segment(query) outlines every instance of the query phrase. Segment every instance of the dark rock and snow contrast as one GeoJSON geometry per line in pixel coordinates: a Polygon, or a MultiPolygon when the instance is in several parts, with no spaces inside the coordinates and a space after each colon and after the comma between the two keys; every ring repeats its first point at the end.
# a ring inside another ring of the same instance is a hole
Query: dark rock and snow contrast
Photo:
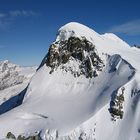
{"type": "MultiPolygon", "coordinates": [[[[20,105],[9,109],[0,115],[0,139],[31,140],[35,139],[52,140],[110,140],[108,139],[117,140],[136,140],[140,139],[140,92],[140,67],[139,62],[140,50],[132,48],[129,45],[114,34],[108,33],[101,35],[97,33],[93,30],[79,23],[72,22],[67,24],[60,28],[57,34],[56,40],[51,44],[47,54],[43,59],[40,65],[32,79],[26,83],[24,96],[20,105]]],[[[0,83],[0,96],[2,95],[9,96],[13,86],[21,85],[28,76],[28,75],[20,74],[24,71],[19,71],[19,67],[8,66],[7,62],[0,63],[1,68],[0,71],[0,78],[2,79],[0,83]],[[2,92],[8,89],[8,93],[2,92]]],[[[17,91],[13,96],[18,95],[17,91]]],[[[9,97],[6,101],[8,105],[8,102],[9,97]]],[[[33,75],[33,71],[29,74],[33,75]]],[[[1,111],[2,106],[1,104],[0,109],[1,111]]]]}
{"type": "Polygon", "coordinates": [[[135,44],[131,47],[134,47],[140,49],[140,46],[135,44]]]}

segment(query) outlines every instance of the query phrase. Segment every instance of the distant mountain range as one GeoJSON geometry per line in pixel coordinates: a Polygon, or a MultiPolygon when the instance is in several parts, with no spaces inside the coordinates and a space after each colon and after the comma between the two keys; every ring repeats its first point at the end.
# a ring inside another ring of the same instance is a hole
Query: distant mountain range
{"type": "Polygon", "coordinates": [[[3,60],[5,61],[0,61],[0,104],[1,104],[13,96],[18,95],[20,91],[24,90],[27,85],[29,82],[31,78],[35,72],[37,67],[36,66],[34,67],[22,67],[18,65],[14,64],[7,60],[3,60]]]}

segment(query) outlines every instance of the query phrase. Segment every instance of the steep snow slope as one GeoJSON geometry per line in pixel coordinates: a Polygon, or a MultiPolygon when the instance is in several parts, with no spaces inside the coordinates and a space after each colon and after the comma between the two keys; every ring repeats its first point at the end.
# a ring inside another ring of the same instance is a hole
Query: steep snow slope
{"type": "Polygon", "coordinates": [[[36,68],[37,67],[21,67],[15,64],[14,64],[7,60],[3,61],[0,61],[0,104],[1,104],[10,98],[18,94],[24,89],[25,89],[27,85],[29,82],[29,81],[35,72],[36,68]]]}
{"type": "Polygon", "coordinates": [[[140,91],[140,73],[139,58],[140,52],[131,48],[123,41],[114,35],[110,34],[101,35],[89,28],[78,23],[69,23],[59,29],[56,41],[51,44],[49,51],[43,60],[37,72],[32,79],[29,85],[23,101],[23,104],[0,116],[0,138],[4,138],[8,132],[12,132],[16,136],[21,134],[27,136],[36,133],[34,132],[39,132],[43,140],[53,139],[52,140],[58,139],[62,140],[66,139],[77,140],[109,140],[110,138],[113,140],[127,140],[140,139],[140,125],[139,121],[140,113],[139,103],[140,91]]]}

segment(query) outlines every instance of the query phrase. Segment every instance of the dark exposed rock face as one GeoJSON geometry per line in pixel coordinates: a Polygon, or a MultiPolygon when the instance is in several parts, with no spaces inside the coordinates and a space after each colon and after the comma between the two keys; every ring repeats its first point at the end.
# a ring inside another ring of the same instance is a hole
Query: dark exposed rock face
{"type": "Polygon", "coordinates": [[[131,47],[135,47],[139,49],[140,49],[140,46],[135,44],[131,47]]]}
{"type": "MultiPolygon", "coordinates": [[[[94,45],[90,42],[84,37],[81,39],[80,39],[76,37],[70,37],[68,40],[56,42],[51,45],[48,52],[47,56],[45,59],[44,64],[45,62],[47,66],[51,67],[51,69],[50,73],[52,73],[58,66],[66,64],[69,60],[73,58],[78,61],[80,62],[79,68],[80,70],[81,71],[75,74],[73,70],[70,71],[76,76],[84,75],[88,78],[96,77],[98,75],[97,73],[102,70],[104,66],[103,62],[98,55],[94,45]]],[[[63,68],[68,70],[64,65],[63,68]]]]}
{"type": "Polygon", "coordinates": [[[109,110],[111,114],[112,118],[112,120],[114,120],[115,122],[116,118],[122,119],[123,117],[123,113],[124,115],[123,109],[124,95],[125,88],[124,87],[121,89],[121,93],[120,93],[117,95],[115,97],[112,101],[111,99],[111,105],[109,110]]]}
{"type": "Polygon", "coordinates": [[[8,132],[6,138],[12,140],[10,139],[17,140],[42,140],[40,136],[40,134],[38,134],[31,136],[27,137],[20,135],[17,136],[17,139],[14,134],[10,132],[8,132]]]}
{"type": "Polygon", "coordinates": [[[8,132],[6,137],[7,139],[11,139],[16,140],[16,139],[15,135],[10,132],[8,132]]]}

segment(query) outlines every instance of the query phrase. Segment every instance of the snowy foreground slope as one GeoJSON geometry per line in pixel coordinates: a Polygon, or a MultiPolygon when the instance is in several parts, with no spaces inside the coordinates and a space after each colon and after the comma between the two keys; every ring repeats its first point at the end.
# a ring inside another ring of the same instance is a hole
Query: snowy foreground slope
{"type": "Polygon", "coordinates": [[[32,79],[28,87],[22,103],[21,105],[1,115],[0,116],[0,138],[2,139],[6,138],[7,133],[10,132],[16,136],[14,137],[24,136],[28,139],[30,135],[38,135],[45,140],[122,140],[139,140],[140,138],[140,85],[140,61],[139,63],[140,50],[131,48],[129,45],[114,34],[107,34],[101,35],[89,28],[78,23],[69,23],[59,29],[56,40],[52,43],[48,52],[44,58],[38,70],[32,79]]]}

